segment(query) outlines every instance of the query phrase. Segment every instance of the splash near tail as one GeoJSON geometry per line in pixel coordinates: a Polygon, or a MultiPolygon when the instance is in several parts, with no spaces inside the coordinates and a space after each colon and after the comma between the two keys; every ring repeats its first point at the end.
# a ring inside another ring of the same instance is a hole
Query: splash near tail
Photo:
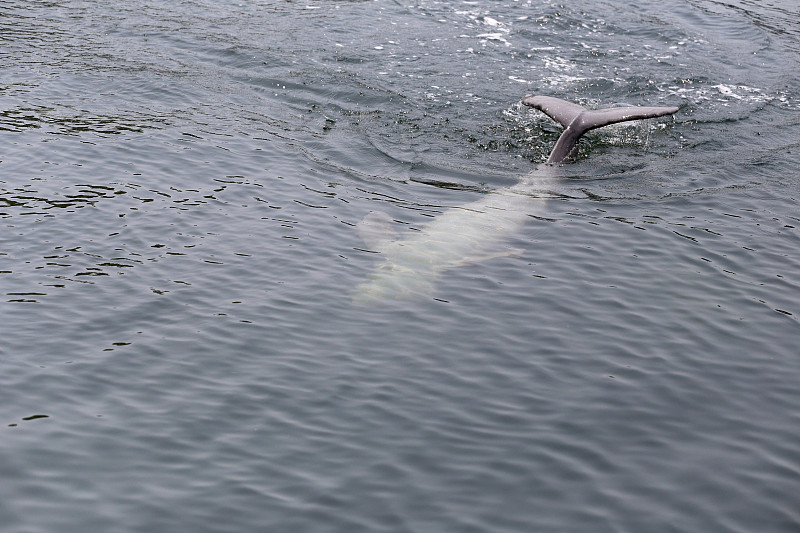
{"type": "Polygon", "coordinates": [[[568,157],[575,147],[581,136],[590,130],[612,124],[627,121],[652,118],[673,114],[678,111],[679,107],[618,107],[595,110],[589,110],[579,105],[552,97],[530,95],[522,99],[523,104],[540,110],[559,123],[565,128],[548,158],[547,163],[559,163],[568,157]]]}

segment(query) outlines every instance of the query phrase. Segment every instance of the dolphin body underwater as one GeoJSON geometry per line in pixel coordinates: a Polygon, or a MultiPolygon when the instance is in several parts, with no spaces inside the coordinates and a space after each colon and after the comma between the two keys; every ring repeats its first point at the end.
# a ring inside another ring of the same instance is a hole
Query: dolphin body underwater
{"type": "Polygon", "coordinates": [[[370,250],[380,253],[383,259],[369,276],[368,280],[357,287],[353,297],[354,303],[364,304],[389,299],[402,299],[416,295],[432,293],[435,281],[441,273],[449,269],[493,258],[518,254],[520,250],[498,250],[497,241],[519,229],[534,212],[538,204],[545,204],[546,198],[530,194],[536,189],[546,189],[558,173],[555,164],[563,162],[574,152],[581,136],[593,129],[620,122],[659,117],[676,113],[679,107],[616,107],[593,110],[553,97],[529,95],[522,100],[523,104],[539,110],[565,127],[546,163],[547,172],[534,172],[515,185],[488,193],[481,199],[465,205],[448,209],[418,231],[409,232],[399,239],[394,230],[395,223],[388,214],[377,212],[370,213],[357,226],[358,233],[370,250]]]}

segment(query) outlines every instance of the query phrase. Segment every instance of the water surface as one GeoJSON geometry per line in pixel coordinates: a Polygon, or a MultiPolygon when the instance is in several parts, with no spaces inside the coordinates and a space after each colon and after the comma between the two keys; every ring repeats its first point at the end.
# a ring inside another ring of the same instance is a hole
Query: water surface
{"type": "Polygon", "coordinates": [[[594,2],[579,6],[531,1],[410,2],[131,1],[120,4],[5,0],[0,3],[0,407],[2,427],[0,522],[11,533],[108,531],[523,532],[785,532],[800,529],[800,394],[800,245],[798,199],[800,184],[800,11],[789,1],[594,2]],[[415,294],[358,305],[353,296],[382,260],[359,236],[358,223],[371,213],[384,213],[401,239],[445,213],[513,185],[528,174],[532,189],[519,230],[496,241],[496,258],[454,266],[415,294]],[[598,130],[584,138],[576,160],[545,183],[536,174],[560,132],[549,119],[518,104],[529,92],[565,98],[589,107],[617,104],[681,106],[676,117],[598,130]]]}

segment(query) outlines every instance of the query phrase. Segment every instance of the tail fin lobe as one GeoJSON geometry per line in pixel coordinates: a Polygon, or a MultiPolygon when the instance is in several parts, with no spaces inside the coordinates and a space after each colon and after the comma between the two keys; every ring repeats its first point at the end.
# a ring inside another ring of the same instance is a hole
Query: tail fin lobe
{"type": "Polygon", "coordinates": [[[566,129],[579,115],[587,110],[581,106],[567,101],[552,97],[545,96],[529,95],[522,100],[523,104],[539,110],[543,112],[551,118],[559,123],[566,129]]]}
{"type": "Polygon", "coordinates": [[[584,132],[593,129],[616,123],[641,119],[646,119],[659,117],[676,113],[680,109],[677,107],[619,107],[588,111],[583,114],[581,122],[585,128],[584,132]]]}

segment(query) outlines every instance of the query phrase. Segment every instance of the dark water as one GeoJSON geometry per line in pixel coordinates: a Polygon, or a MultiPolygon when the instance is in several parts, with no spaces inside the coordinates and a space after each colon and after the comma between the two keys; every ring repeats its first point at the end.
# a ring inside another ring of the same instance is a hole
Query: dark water
{"type": "Polygon", "coordinates": [[[461,532],[800,532],[800,170],[800,10],[794,1],[585,2],[575,6],[536,1],[396,2],[183,1],[60,2],[0,0],[0,414],[0,523],[4,532],[168,531],[461,532]],[[358,304],[357,292],[382,258],[359,238],[358,223],[371,212],[383,212],[400,236],[421,235],[444,213],[470,213],[456,208],[514,184],[544,161],[560,129],[518,102],[528,92],[560,97],[588,105],[679,105],[676,117],[590,133],[558,180],[532,194],[518,231],[497,238],[495,258],[452,265],[409,295],[358,304]]]}

